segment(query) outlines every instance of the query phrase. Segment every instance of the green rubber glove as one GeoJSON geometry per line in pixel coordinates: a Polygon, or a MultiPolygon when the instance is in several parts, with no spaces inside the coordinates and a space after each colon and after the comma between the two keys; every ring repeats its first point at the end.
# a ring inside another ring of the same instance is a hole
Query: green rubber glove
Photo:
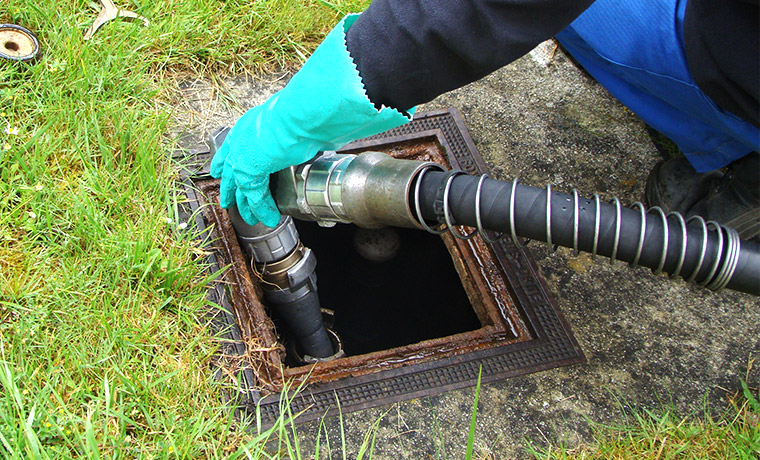
{"type": "Polygon", "coordinates": [[[305,162],[322,150],[335,150],[352,141],[388,130],[408,122],[411,116],[385,106],[379,111],[368,98],[358,71],[346,47],[345,33],[359,15],[349,15],[342,19],[285,87],[261,105],[251,109],[238,120],[213,158],[211,166],[211,175],[216,178],[221,177],[220,202],[224,209],[236,204],[244,220],[252,225],[260,221],[266,226],[275,227],[279,221],[280,214],[269,191],[269,175],[287,167],[305,162]]]}

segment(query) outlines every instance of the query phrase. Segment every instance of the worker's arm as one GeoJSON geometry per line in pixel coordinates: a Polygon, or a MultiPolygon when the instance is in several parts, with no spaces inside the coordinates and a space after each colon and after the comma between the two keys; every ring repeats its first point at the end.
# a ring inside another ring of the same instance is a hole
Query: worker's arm
{"type": "Polygon", "coordinates": [[[269,191],[269,174],[310,159],[320,150],[336,149],[353,140],[388,130],[409,120],[408,109],[439,94],[477,79],[515,59],[571,22],[592,0],[583,0],[427,1],[418,0],[402,1],[378,0],[358,18],[347,16],[330,34],[286,87],[259,106],[251,109],[238,120],[215,155],[211,165],[211,175],[220,178],[220,204],[226,208],[236,204],[243,219],[252,225],[259,221],[274,227],[281,217],[269,191]],[[347,32],[358,26],[358,33],[350,39],[353,48],[347,50],[347,32]]]}
{"type": "Polygon", "coordinates": [[[375,0],[347,32],[347,46],[358,67],[370,99],[376,104],[404,110],[430,100],[443,93],[477,80],[522,56],[543,41],[553,37],[592,4],[594,0],[504,0],[498,1],[476,0],[375,0]]]}

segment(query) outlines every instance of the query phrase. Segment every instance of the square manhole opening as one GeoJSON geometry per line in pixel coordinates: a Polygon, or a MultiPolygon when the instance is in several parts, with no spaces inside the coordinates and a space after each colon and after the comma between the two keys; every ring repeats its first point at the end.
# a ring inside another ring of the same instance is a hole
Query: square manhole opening
{"type": "Polygon", "coordinates": [[[351,225],[338,225],[333,228],[324,228],[309,222],[296,222],[302,242],[318,255],[317,274],[321,306],[334,311],[332,330],[340,336],[346,356],[354,356],[402,347],[429,340],[477,330],[491,321],[486,315],[480,320],[468,297],[449,252],[439,237],[412,229],[388,228],[374,230],[364,229],[351,225]]]}
{"type": "MultiPolygon", "coordinates": [[[[345,412],[474,385],[481,370],[483,382],[583,361],[583,354],[552,299],[548,296],[543,281],[528,251],[504,239],[491,246],[478,237],[463,242],[446,233],[441,237],[410,229],[365,230],[349,224],[326,229],[310,222],[296,222],[302,242],[316,254],[318,287],[321,305],[334,311],[334,329],[342,338],[347,357],[306,366],[293,365],[282,339],[262,302],[260,283],[241,250],[226,212],[218,207],[218,182],[207,175],[209,157],[202,154],[187,175],[188,215],[197,209],[196,222],[213,244],[209,260],[212,270],[228,266],[221,283],[210,292],[211,300],[220,306],[215,323],[229,335],[224,353],[238,357],[225,361],[241,365],[231,371],[238,376],[241,408],[260,414],[264,424],[274,422],[279,414],[281,392],[286,384],[307,383],[291,403],[292,412],[302,412],[299,421],[312,420],[337,409],[336,398],[345,412]],[[384,262],[368,260],[365,243],[379,239],[389,238],[401,245],[397,254],[384,262]]],[[[435,162],[473,174],[484,173],[485,167],[456,111],[450,110],[418,115],[413,122],[391,131],[349,145],[340,152],[380,151],[395,157],[435,162]]]]}

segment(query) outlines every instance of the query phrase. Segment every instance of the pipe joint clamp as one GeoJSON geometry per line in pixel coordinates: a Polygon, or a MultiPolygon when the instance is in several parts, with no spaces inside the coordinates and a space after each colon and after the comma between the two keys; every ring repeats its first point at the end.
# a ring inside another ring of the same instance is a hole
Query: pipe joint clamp
{"type": "Polygon", "coordinates": [[[289,168],[278,173],[277,185],[274,193],[275,199],[281,212],[299,219],[314,221],[323,226],[331,226],[337,223],[352,223],[364,228],[378,228],[389,225],[410,228],[421,228],[410,207],[409,196],[413,182],[421,171],[430,168],[444,170],[437,163],[408,160],[399,160],[381,152],[365,152],[358,155],[324,152],[307,163],[289,168]]]}

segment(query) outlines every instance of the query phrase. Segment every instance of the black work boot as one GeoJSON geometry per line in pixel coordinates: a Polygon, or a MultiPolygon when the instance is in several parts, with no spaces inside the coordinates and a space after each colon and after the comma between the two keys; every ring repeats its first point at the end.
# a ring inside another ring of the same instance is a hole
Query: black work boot
{"type": "Polygon", "coordinates": [[[649,206],[660,206],[665,212],[676,211],[687,217],[698,214],[707,220],[713,220],[737,230],[742,238],[749,239],[760,235],[760,154],[752,153],[731,163],[726,169],[725,173],[714,171],[706,173],[697,173],[685,158],[670,159],[657,164],[650,174],[646,186],[646,196],[649,206]]]}

